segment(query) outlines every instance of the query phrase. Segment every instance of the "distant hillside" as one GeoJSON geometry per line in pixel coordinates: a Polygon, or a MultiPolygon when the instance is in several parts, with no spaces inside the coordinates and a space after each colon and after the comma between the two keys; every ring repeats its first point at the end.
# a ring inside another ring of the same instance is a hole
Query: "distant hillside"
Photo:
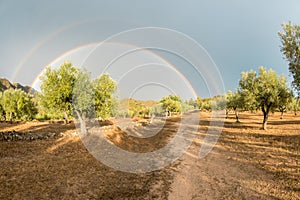
{"type": "Polygon", "coordinates": [[[8,80],[5,78],[0,78],[0,91],[2,92],[6,90],[11,88],[16,89],[20,89],[27,93],[33,94],[37,92],[37,91],[32,88],[29,86],[24,86],[18,83],[12,83],[8,80]]]}
{"type": "Polygon", "coordinates": [[[150,107],[156,104],[157,102],[153,100],[148,100],[146,101],[142,100],[138,100],[131,98],[125,98],[120,101],[120,108],[123,109],[128,109],[128,105],[130,107],[150,107]]]}

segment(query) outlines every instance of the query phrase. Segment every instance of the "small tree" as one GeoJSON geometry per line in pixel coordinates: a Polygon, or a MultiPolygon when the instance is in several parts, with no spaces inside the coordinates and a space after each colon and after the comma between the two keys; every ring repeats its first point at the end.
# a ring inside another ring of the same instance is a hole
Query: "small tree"
{"type": "Polygon", "coordinates": [[[293,95],[291,91],[290,90],[286,90],[282,89],[281,94],[284,98],[281,98],[281,101],[278,102],[278,110],[279,110],[281,114],[280,119],[284,119],[283,118],[284,111],[285,113],[292,102],[293,100],[293,95]]]}
{"type": "Polygon", "coordinates": [[[297,98],[293,97],[295,98],[292,98],[291,103],[289,105],[287,109],[290,111],[293,111],[295,116],[297,115],[297,113],[300,109],[300,104],[299,97],[297,98]]]}
{"type": "Polygon", "coordinates": [[[226,95],[218,95],[220,96],[213,97],[210,102],[210,106],[212,110],[226,110],[226,95]]]}
{"type": "Polygon", "coordinates": [[[36,115],[37,111],[32,98],[30,95],[19,89],[15,90],[11,88],[11,89],[4,91],[2,98],[2,103],[3,111],[7,114],[9,114],[9,120],[12,124],[12,121],[14,117],[18,119],[27,119],[25,120],[31,119],[36,115]]]}
{"type": "MultiPolygon", "coordinates": [[[[245,96],[250,95],[250,101],[255,100],[255,107],[261,108],[264,117],[263,120],[263,125],[262,127],[265,131],[267,128],[267,124],[269,112],[274,110],[283,102],[287,102],[288,95],[287,95],[290,91],[286,84],[286,80],[284,76],[278,76],[275,71],[274,72],[271,68],[268,72],[264,67],[259,68],[259,73],[257,76],[256,72],[251,71],[242,73],[242,77],[239,83],[240,87],[240,92],[245,96]]],[[[245,104],[248,102],[244,102],[245,104]]]]}
{"type": "Polygon", "coordinates": [[[116,94],[117,86],[116,82],[108,75],[110,74],[105,73],[93,81],[93,85],[95,97],[94,102],[96,112],[97,116],[101,118],[102,120],[106,120],[107,119],[115,113],[117,109],[118,103],[116,94]]]}
{"type": "Polygon", "coordinates": [[[181,112],[182,110],[182,106],[181,106],[183,102],[181,98],[179,96],[175,95],[170,95],[166,97],[163,97],[160,101],[161,104],[162,102],[162,108],[167,112],[181,112]]]}
{"type": "Polygon", "coordinates": [[[11,124],[12,122],[14,113],[18,112],[17,111],[17,101],[15,100],[14,93],[14,89],[11,88],[11,89],[4,91],[2,99],[2,102],[3,108],[6,114],[9,115],[9,120],[11,124]]]}
{"type": "Polygon", "coordinates": [[[92,81],[90,77],[90,73],[85,69],[81,70],[76,79],[76,81],[73,88],[73,98],[72,102],[74,111],[76,117],[80,117],[84,120],[86,117],[90,118],[94,118],[95,116],[94,98],[95,98],[92,81]]]}
{"type": "Polygon", "coordinates": [[[6,117],[5,110],[4,110],[2,101],[3,97],[2,99],[3,94],[1,91],[0,96],[0,119],[2,120],[3,117],[5,122],[6,121],[6,117]]]}
{"type": "Polygon", "coordinates": [[[190,99],[189,101],[186,101],[181,104],[181,112],[187,112],[192,110],[196,108],[197,106],[194,101],[190,99]]]}
{"type": "Polygon", "coordinates": [[[201,102],[201,98],[199,97],[198,96],[196,100],[194,100],[191,98],[186,102],[188,105],[193,107],[193,109],[198,109],[199,108],[198,99],[198,97],[201,102]]]}
{"type": "Polygon", "coordinates": [[[156,115],[160,115],[164,113],[164,111],[162,107],[162,104],[160,103],[156,104],[155,104],[150,107],[150,113],[156,115]]]}
{"type": "Polygon", "coordinates": [[[228,110],[232,110],[231,109],[235,112],[236,122],[240,122],[239,120],[239,116],[238,109],[242,108],[243,107],[242,102],[242,97],[240,92],[238,91],[234,93],[231,93],[233,92],[229,90],[226,96],[227,105],[227,109],[226,112],[228,115],[228,110]]]}

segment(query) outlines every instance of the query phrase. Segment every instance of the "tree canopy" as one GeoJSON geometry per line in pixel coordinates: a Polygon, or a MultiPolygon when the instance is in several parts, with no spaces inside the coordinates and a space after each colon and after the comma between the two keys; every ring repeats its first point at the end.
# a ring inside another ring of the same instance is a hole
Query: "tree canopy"
{"type": "Polygon", "coordinates": [[[228,91],[227,95],[226,96],[226,117],[228,117],[228,112],[229,110],[233,110],[235,113],[236,118],[236,122],[239,122],[238,109],[239,109],[243,108],[242,97],[241,93],[238,91],[237,91],[233,93],[232,91],[228,91]]]}
{"type": "Polygon", "coordinates": [[[293,77],[293,81],[292,83],[294,87],[298,92],[299,95],[300,91],[300,26],[296,25],[292,25],[290,21],[288,24],[282,24],[283,30],[283,31],[278,33],[280,37],[281,41],[281,47],[280,45],[281,50],[289,64],[289,70],[293,77]]]}
{"type": "Polygon", "coordinates": [[[104,120],[108,119],[107,118],[116,114],[118,103],[116,94],[117,86],[116,82],[106,73],[103,74],[92,82],[95,95],[94,102],[96,112],[97,116],[104,120]]]}
{"type": "Polygon", "coordinates": [[[19,89],[14,89],[10,88],[12,89],[5,90],[1,98],[1,106],[2,114],[6,114],[5,118],[6,120],[8,116],[10,118],[9,119],[12,123],[13,118],[22,119],[30,119],[34,117],[36,115],[37,111],[33,101],[32,96],[19,89]]]}
{"type": "Polygon", "coordinates": [[[174,112],[181,112],[182,110],[182,105],[181,105],[183,102],[181,98],[177,95],[170,95],[166,97],[163,97],[160,101],[161,105],[162,103],[162,107],[165,111],[174,112]]]}
{"type": "Polygon", "coordinates": [[[71,62],[65,62],[57,69],[53,69],[50,67],[47,68],[45,74],[41,78],[42,82],[41,86],[42,96],[42,105],[50,111],[50,112],[54,110],[56,113],[58,112],[63,114],[67,123],[68,123],[68,117],[71,113],[72,109],[72,97],[74,85],[79,74],[79,69],[73,66],[71,62]]]}
{"type": "Polygon", "coordinates": [[[73,112],[76,118],[80,116],[76,115],[80,115],[82,119],[89,118],[93,118],[96,116],[94,102],[95,95],[93,85],[91,79],[90,74],[86,69],[82,69],[84,70],[81,70],[76,79],[73,90],[72,104],[74,109],[73,112]]]}
{"type": "Polygon", "coordinates": [[[115,81],[110,78],[109,74],[103,74],[99,77],[93,80],[91,80],[89,72],[85,69],[80,69],[73,66],[71,62],[65,62],[57,69],[47,68],[45,73],[41,78],[42,82],[41,87],[42,92],[41,97],[42,105],[50,112],[59,113],[65,117],[66,122],[68,122],[68,117],[74,113],[71,111],[77,112],[81,115],[87,115],[91,117],[97,116],[104,120],[113,115],[116,109],[117,101],[114,94],[115,94],[117,87],[115,81]]]}

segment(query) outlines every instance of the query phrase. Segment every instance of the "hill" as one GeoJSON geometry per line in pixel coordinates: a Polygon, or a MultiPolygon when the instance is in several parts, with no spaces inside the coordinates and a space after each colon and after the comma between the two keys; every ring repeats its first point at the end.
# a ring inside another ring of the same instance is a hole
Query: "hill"
{"type": "Polygon", "coordinates": [[[29,86],[24,86],[19,83],[12,83],[8,80],[5,78],[0,78],[0,91],[2,92],[6,90],[11,88],[16,89],[20,89],[27,93],[33,94],[37,92],[35,89],[29,86]]]}

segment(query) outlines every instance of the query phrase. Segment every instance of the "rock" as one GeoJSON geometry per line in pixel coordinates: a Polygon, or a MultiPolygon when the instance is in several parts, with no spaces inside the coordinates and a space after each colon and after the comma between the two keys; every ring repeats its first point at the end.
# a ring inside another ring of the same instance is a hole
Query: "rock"
{"type": "Polygon", "coordinates": [[[76,132],[72,132],[74,133],[70,133],[70,136],[78,136],[78,133],[76,132]]]}
{"type": "Polygon", "coordinates": [[[7,140],[9,141],[13,140],[13,137],[10,135],[8,135],[7,140]]]}
{"type": "Polygon", "coordinates": [[[54,133],[48,133],[47,136],[49,138],[54,138],[56,134],[54,133]]]}

